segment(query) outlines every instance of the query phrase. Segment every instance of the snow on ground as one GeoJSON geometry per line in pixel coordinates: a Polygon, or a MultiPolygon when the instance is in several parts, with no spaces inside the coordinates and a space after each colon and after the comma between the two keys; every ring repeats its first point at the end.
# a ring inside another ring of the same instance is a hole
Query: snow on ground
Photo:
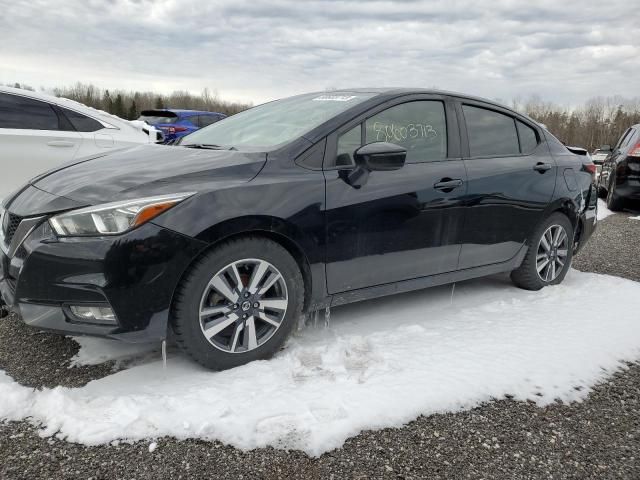
{"type": "Polygon", "coordinates": [[[629,219],[634,220],[640,220],[640,214],[639,216],[633,217],[629,217],[629,219]]]}
{"type": "Polygon", "coordinates": [[[159,357],[92,382],[84,387],[35,390],[20,385],[0,371],[0,419],[28,419],[42,426],[42,433],[90,445],[118,440],[152,439],[167,435],[183,438],[215,439],[245,449],[270,445],[280,448],[299,448],[315,456],[342,445],[345,440],[363,430],[399,426],[423,414],[456,411],[507,395],[545,405],[558,400],[566,402],[584,400],[590,388],[624,365],[620,362],[640,359],[640,283],[609,276],[571,271],[563,284],[536,292],[518,290],[503,276],[458,284],[451,304],[451,287],[440,287],[333,309],[331,326],[327,329],[308,328],[297,334],[275,358],[216,373],[204,370],[179,353],[171,353],[165,370],[159,357]]]}
{"type": "Polygon", "coordinates": [[[114,360],[118,364],[125,364],[129,365],[142,362],[153,357],[159,358],[160,353],[160,344],[131,344],[113,340],[90,337],[72,337],[81,346],[78,352],[71,360],[71,366],[95,365],[114,360]]]}
{"type": "Polygon", "coordinates": [[[608,209],[606,203],[603,199],[598,199],[597,202],[598,202],[597,211],[597,220],[599,221],[615,213],[608,209]]]}

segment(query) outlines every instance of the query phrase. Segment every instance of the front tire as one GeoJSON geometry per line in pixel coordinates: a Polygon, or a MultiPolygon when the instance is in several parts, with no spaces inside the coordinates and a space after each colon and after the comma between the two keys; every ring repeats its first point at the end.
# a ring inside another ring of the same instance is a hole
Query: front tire
{"type": "Polygon", "coordinates": [[[178,288],[172,310],[171,321],[178,345],[196,361],[209,369],[220,370],[231,368],[256,360],[267,359],[279,350],[288,338],[302,313],[304,294],[304,283],[299,267],[291,255],[279,244],[269,239],[258,237],[247,237],[224,242],[200,258],[187,274],[178,288]]]}
{"type": "Polygon", "coordinates": [[[511,273],[511,278],[515,285],[526,290],[539,290],[548,285],[553,285],[561,283],[569,270],[572,261],[574,230],[572,224],[564,214],[555,212],[539,225],[532,236],[527,253],[520,267],[511,273]]]}

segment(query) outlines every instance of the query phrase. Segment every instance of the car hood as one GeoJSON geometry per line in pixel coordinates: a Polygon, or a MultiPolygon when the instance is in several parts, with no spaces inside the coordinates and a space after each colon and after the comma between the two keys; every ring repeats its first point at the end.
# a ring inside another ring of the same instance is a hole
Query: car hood
{"type": "Polygon", "coordinates": [[[143,145],[102,156],[94,157],[60,167],[33,179],[30,183],[39,190],[87,205],[172,193],[207,191],[249,181],[257,175],[266,161],[266,153],[247,153],[225,150],[203,150],[153,145],[143,145]]]}

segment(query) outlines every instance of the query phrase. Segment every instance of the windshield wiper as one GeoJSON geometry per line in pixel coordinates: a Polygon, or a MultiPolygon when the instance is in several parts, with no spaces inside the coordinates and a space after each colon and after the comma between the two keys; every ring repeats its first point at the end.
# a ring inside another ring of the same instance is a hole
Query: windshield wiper
{"type": "Polygon", "coordinates": [[[223,146],[212,144],[188,144],[186,145],[182,145],[186,148],[203,149],[221,150],[225,147],[221,147],[223,146]]]}

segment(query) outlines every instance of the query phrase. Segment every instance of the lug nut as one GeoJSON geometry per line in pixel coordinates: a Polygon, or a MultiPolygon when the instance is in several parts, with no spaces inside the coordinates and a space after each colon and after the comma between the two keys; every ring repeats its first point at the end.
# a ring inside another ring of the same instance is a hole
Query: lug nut
{"type": "Polygon", "coordinates": [[[233,309],[238,309],[239,307],[239,305],[238,304],[234,304],[233,307],[233,309]]]}
{"type": "Polygon", "coordinates": [[[259,303],[257,302],[256,301],[253,305],[253,308],[257,308],[259,307],[259,303]]]}
{"type": "Polygon", "coordinates": [[[248,298],[250,294],[247,292],[245,292],[244,295],[245,298],[248,298]]]}
{"type": "Polygon", "coordinates": [[[244,319],[248,318],[248,316],[245,312],[245,314],[243,314],[242,318],[244,319]]]}

